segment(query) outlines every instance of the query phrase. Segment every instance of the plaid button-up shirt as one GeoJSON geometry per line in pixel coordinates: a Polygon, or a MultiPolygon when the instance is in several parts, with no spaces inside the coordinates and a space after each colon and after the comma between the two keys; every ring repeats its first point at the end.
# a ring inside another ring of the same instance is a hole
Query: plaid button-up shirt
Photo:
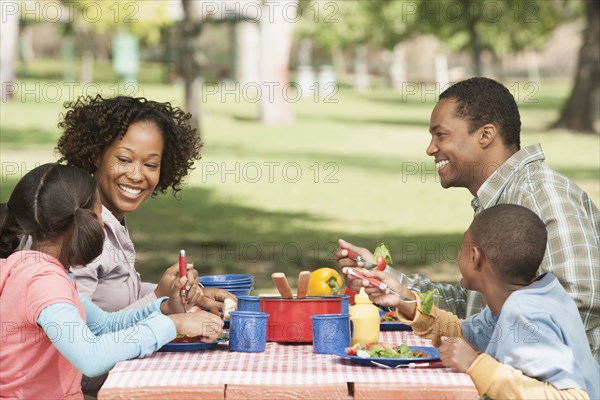
{"type": "MultiPolygon", "coordinates": [[[[471,203],[476,214],[497,204],[517,204],[528,208],[535,212],[545,223],[548,231],[548,240],[546,252],[539,270],[540,274],[549,271],[555,275],[576,303],[582,319],[592,351],[597,360],[600,360],[600,212],[585,192],[568,179],[550,168],[544,162],[544,155],[540,145],[536,144],[522,149],[517,152],[494,172],[484,183],[471,203]]],[[[421,275],[408,276],[400,274],[400,280],[408,287],[423,291],[430,290],[435,287],[440,290],[440,307],[451,311],[463,318],[478,312],[486,305],[480,293],[467,290],[460,285],[441,284],[433,282],[421,275]]]]}

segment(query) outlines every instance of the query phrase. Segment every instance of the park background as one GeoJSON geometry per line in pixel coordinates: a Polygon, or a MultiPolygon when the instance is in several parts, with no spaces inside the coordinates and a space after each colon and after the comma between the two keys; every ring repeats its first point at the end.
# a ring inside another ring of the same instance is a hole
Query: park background
{"type": "Polygon", "coordinates": [[[176,263],[178,250],[183,248],[200,273],[252,273],[257,291],[273,290],[269,274],[283,270],[293,285],[299,271],[337,265],[331,259],[340,237],[372,250],[380,241],[390,245],[395,267],[405,272],[421,272],[443,281],[456,282],[460,277],[455,263],[463,232],[472,220],[471,196],[465,188],[441,189],[432,158],[426,156],[429,117],[440,91],[452,82],[478,75],[499,79],[513,94],[522,113],[522,146],[541,142],[549,165],[570,178],[590,194],[595,204],[600,204],[599,66],[599,2],[590,1],[424,1],[349,0],[333,1],[159,1],[2,1],[0,144],[1,165],[0,201],[6,201],[19,178],[39,164],[58,160],[54,148],[61,133],[57,126],[64,102],[99,93],[106,97],[123,94],[170,102],[192,113],[204,143],[201,157],[177,200],[170,193],[151,199],[126,219],[137,251],[137,268],[145,281],[157,281],[165,267],[176,263]]]}

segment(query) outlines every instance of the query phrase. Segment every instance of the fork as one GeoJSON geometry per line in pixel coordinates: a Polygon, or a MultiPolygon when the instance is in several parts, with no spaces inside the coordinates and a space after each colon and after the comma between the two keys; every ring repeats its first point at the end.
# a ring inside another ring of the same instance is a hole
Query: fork
{"type": "Polygon", "coordinates": [[[401,301],[408,303],[415,303],[419,301],[416,299],[410,299],[402,295],[396,291],[389,288],[387,284],[379,280],[374,277],[367,276],[353,268],[347,268],[347,273],[361,279],[367,280],[371,286],[373,286],[383,291],[386,291],[395,295],[399,297],[401,301]]]}
{"type": "Polygon", "coordinates": [[[409,368],[414,368],[418,365],[422,367],[427,366],[430,364],[428,363],[419,364],[413,363],[403,364],[399,364],[393,367],[388,365],[384,364],[371,360],[370,362],[374,365],[383,368],[388,369],[409,368]]]}

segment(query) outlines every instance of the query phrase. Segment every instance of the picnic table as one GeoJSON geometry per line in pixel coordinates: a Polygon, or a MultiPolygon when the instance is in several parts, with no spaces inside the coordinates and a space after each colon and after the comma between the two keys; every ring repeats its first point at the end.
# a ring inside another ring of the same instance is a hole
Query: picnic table
{"type": "MultiPolygon", "coordinates": [[[[229,351],[225,342],[211,350],[195,352],[158,352],[146,358],[130,360],[118,363],[111,371],[98,396],[99,400],[120,399],[207,399],[372,399],[478,399],[477,392],[468,375],[454,372],[442,367],[424,367],[388,369],[379,367],[358,365],[336,355],[313,354],[312,344],[298,344],[269,342],[264,353],[246,353],[229,351]]],[[[405,343],[411,346],[429,346],[430,342],[406,331],[381,332],[380,341],[388,343],[405,343]]]]}

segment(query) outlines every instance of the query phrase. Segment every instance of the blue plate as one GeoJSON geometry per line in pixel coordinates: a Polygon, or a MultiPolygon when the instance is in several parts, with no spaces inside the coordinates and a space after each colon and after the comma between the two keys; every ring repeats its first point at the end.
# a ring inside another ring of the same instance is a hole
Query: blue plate
{"type": "MultiPolygon", "coordinates": [[[[380,322],[380,331],[411,331],[412,327],[405,324],[401,322],[395,322],[391,321],[393,322],[380,322]]],[[[380,317],[381,317],[386,314],[386,311],[381,310],[380,313],[380,317]]]]}
{"type": "Polygon", "coordinates": [[[400,322],[380,322],[380,331],[411,331],[412,327],[408,325],[404,324],[400,322]]]}
{"type": "Polygon", "coordinates": [[[208,350],[214,348],[217,344],[228,341],[228,339],[223,339],[210,342],[204,342],[182,343],[167,343],[157,351],[159,352],[186,352],[208,350]]]}
{"type": "Polygon", "coordinates": [[[364,358],[356,356],[352,356],[345,353],[337,354],[339,356],[343,358],[348,359],[353,363],[360,365],[373,366],[381,366],[393,368],[405,365],[438,361],[440,360],[440,354],[438,348],[432,347],[410,346],[413,351],[417,350],[429,355],[429,357],[421,358],[364,358]]]}

